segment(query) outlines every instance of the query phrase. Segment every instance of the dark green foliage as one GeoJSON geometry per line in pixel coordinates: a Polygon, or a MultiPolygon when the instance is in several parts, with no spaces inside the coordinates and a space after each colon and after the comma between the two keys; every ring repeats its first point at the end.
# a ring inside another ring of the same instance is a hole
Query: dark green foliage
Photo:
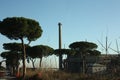
{"type": "Polygon", "coordinates": [[[59,51],[62,55],[66,54],[64,55],[73,55],[77,52],[75,50],[67,49],[56,49],[56,51],[55,49],[53,53],[58,56],[59,55],[59,51]]]}
{"type": "Polygon", "coordinates": [[[15,75],[14,74],[18,72],[18,67],[20,63],[19,62],[19,61],[22,57],[22,55],[17,53],[16,51],[11,51],[7,52],[3,52],[1,53],[1,57],[5,58],[6,60],[6,67],[11,73],[11,74],[15,75]]]}
{"type": "Polygon", "coordinates": [[[11,59],[15,59],[14,58],[18,60],[22,58],[22,54],[18,53],[20,52],[12,51],[5,51],[7,52],[2,52],[0,56],[4,58],[5,59],[9,59],[7,58],[11,59]]]}
{"type": "MultiPolygon", "coordinates": [[[[17,58],[19,59],[17,60],[22,59],[23,52],[22,51],[22,44],[20,43],[4,43],[3,46],[4,49],[7,50],[8,50],[8,52],[4,52],[0,55],[4,55],[1,57],[5,58],[6,58],[10,57],[13,58],[13,56],[17,58]],[[4,56],[5,56],[6,57],[4,57],[4,56]]],[[[29,46],[25,44],[25,47],[28,48],[29,46]]]]}
{"type": "Polygon", "coordinates": [[[96,49],[98,47],[95,43],[83,41],[79,42],[75,42],[69,45],[70,48],[72,49],[85,50],[96,49]]]}
{"type": "Polygon", "coordinates": [[[67,49],[57,49],[55,50],[54,50],[53,54],[57,55],[58,57],[59,55],[59,70],[60,70],[64,69],[62,67],[63,57],[62,59],[63,55],[68,55],[66,56],[73,55],[77,52],[75,50],[67,49]]]}
{"type": "MultiPolygon", "coordinates": [[[[20,43],[4,43],[3,46],[4,49],[7,50],[20,52],[22,53],[22,44],[20,43]]],[[[25,43],[25,48],[28,48],[30,46],[26,44],[25,43]]]]}
{"type": "Polygon", "coordinates": [[[37,58],[35,54],[37,52],[35,51],[34,50],[32,47],[30,47],[26,49],[26,53],[28,58],[30,57],[31,58],[37,58]]]}
{"type": "Polygon", "coordinates": [[[90,42],[81,41],[79,42],[75,42],[69,45],[70,48],[77,51],[77,54],[92,55],[96,55],[96,56],[101,54],[101,52],[100,52],[97,50],[96,50],[98,46],[94,43],[90,42]]]}
{"type": "Polygon", "coordinates": [[[87,51],[88,53],[89,54],[94,56],[98,56],[102,53],[100,51],[96,50],[89,50],[87,51]]]}
{"type": "Polygon", "coordinates": [[[6,70],[6,68],[2,66],[0,66],[0,70],[6,70]]]}
{"type": "Polygon", "coordinates": [[[27,55],[29,56],[35,58],[33,57],[40,58],[44,56],[45,57],[51,55],[52,55],[53,50],[54,49],[46,45],[36,45],[38,46],[35,46],[28,48],[27,52],[28,50],[27,55]]]}
{"type": "Polygon", "coordinates": [[[16,65],[16,61],[18,64],[20,57],[21,59],[21,54],[16,54],[18,53],[14,52],[8,51],[10,52],[3,52],[1,53],[1,57],[2,57],[9,61],[11,63],[9,64],[13,66],[15,63],[16,65]]]}
{"type": "MultiPolygon", "coordinates": [[[[1,24],[2,20],[1,22],[0,20],[0,26],[1,24]]],[[[1,34],[1,30],[0,28],[0,32],[1,34]]]]}
{"type": "Polygon", "coordinates": [[[35,40],[41,36],[42,35],[42,31],[41,27],[37,21],[30,19],[22,17],[10,17],[6,18],[2,21],[0,23],[0,32],[1,34],[6,36],[7,37],[12,40],[12,39],[19,40],[17,39],[21,40],[22,45],[23,59],[23,78],[25,78],[26,70],[26,66],[25,62],[26,56],[26,52],[24,43],[24,39],[26,39],[30,42],[35,40]]]}
{"type": "MultiPolygon", "coordinates": [[[[43,53],[44,58],[45,57],[51,55],[52,55],[52,53],[54,49],[49,46],[45,45],[38,45],[39,49],[40,48],[42,52],[40,53],[43,53]]],[[[34,45],[34,47],[35,47],[35,46],[34,45]]]]}
{"type": "Polygon", "coordinates": [[[1,34],[2,34],[6,36],[10,39],[14,39],[17,40],[22,38],[26,38],[30,41],[31,41],[35,40],[41,36],[42,32],[41,26],[38,25],[40,24],[36,21],[31,19],[29,19],[22,17],[11,17],[13,18],[7,17],[9,18],[5,18],[0,24],[0,26],[1,34]]]}
{"type": "Polygon", "coordinates": [[[36,58],[40,58],[40,64],[39,64],[41,68],[42,57],[46,57],[50,55],[52,55],[54,49],[46,45],[36,45],[38,46],[34,46],[27,49],[27,54],[29,58],[30,56],[30,59],[32,62],[34,66],[34,62],[33,59],[36,58]]]}
{"type": "MultiPolygon", "coordinates": [[[[98,46],[95,43],[92,43],[92,42],[86,42],[86,41],[75,42],[69,45],[70,48],[76,51],[76,53],[74,57],[79,57],[81,60],[82,61],[82,66],[81,67],[82,67],[82,70],[81,70],[83,74],[85,74],[87,70],[87,63],[88,62],[86,58],[89,56],[89,57],[91,56],[92,57],[92,56],[96,56],[97,57],[98,55],[100,55],[100,52],[96,50],[98,46]]],[[[91,62],[93,64],[93,63],[91,62]]],[[[81,64],[80,65],[81,65],[81,64]]]]}

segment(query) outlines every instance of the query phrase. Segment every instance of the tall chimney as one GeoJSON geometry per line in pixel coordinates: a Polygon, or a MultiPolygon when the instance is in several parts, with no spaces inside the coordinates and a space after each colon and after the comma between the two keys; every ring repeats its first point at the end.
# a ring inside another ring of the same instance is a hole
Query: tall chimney
{"type": "Polygon", "coordinates": [[[62,47],[62,41],[61,36],[62,38],[61,33],[61,25],[63,24],[59,23],[58,22],[59,30],[59,49],[63,48],[62,47]]]}
{"type": "Polygon", "coordinates": [[[62,41],[61,36],[62,38],[61,33],[61,25],[63,24],[59,23],[58,22],[59,32],[59,70],[62,70],[62,55],[61,51],[62,47],[62,41]]]}

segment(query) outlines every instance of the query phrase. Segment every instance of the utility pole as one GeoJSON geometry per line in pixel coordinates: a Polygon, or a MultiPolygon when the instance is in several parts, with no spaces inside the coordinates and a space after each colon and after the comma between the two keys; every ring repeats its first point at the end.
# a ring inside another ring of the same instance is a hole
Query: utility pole
{"type": "Polygon", "coordinates": [[[62,70],[62,55],[61,51],[62,47],[62,41],[61,36],[62,38],[61,33],[61,28],[62,24],[60,23],[58,23],[59,31],[59,70],[62,70]]]}

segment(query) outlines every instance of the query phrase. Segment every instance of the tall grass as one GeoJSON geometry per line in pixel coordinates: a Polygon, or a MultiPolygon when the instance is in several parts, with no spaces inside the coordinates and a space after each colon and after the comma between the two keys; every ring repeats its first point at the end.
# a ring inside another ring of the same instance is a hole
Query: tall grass
{"type": "MultiPolygon", "coordinates": [[[[40,70],[36,69],[35,71],[31,70],[27,70],[26,80],[120,80],[120,76],[118,75],[118,76],[114,74],[114,76],[111,76],[110,73],[106,74],[107,75],[93,74],[89,74],[91,75],[83,74],[85,75],[78,73],[70,73],[62,71],[56,71],[48,69],[44,69],[40,70]]],[[[17,80],[21,80],[23,79],[17,78],[17,80]]],[[[119,74],[120,73],[115,73],[118,74],[119,74]]]]}

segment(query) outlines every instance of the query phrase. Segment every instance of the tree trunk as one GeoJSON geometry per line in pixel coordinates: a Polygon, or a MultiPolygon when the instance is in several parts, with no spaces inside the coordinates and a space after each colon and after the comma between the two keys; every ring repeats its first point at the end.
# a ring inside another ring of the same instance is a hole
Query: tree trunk
{"type": "Polygon", "coordinates": [[[22,49],[23,53],[23,80],[25,79],[26,71],[26,62],[25,64],[26,54],[25,47],[24,43],[23,38],[21,38],[22,46],[23,51],[22,49]]]}
{"type": "Polygon", "coordinates": [[[12,65],[13,70],[13,74],[14,76],[16,72],[15,68],[15,65],[12,65]]]}
{"type": "Polygon", "coordinates": [[[41,68],[42,61],[42,57],[41,56],[40,61],[39,68],[41,68]]]}
{"type": "Polygon", "coordinates": [[[16,74],[19,73],[19,65],[17,65],[16,68],[16,74]]]}
{"type": "Polygon", "coordinates": [[[87,73],[86,72],[86,62],[85,55],[83,55],[83,74],[87,73]]]}
{"type": "Polygon", "coordinates": [[[62,64],[62,56],[61,49],[59,49],[59,70],[62,70],[63,69],[62,64]]]}
{"type": "Polygon", "coordinates": [[[16,63],[16,73],[19,73],[19,63],[20,65],[19,60],[19,55],[18,57],[19,53],[17,53],[17,59],[18,59],[16,63]]]}
{"type": "Polygon", "coordinates": [[[35,69],[35,63],[34,65],[35,61],[32,59],[30,59],[32,63],[33,69],[34,71],[35,69]]]}
{"type": "Polygon", "coordinates": [[[83,74],[85,74],[85,61],[83,57],[83,72],[82,70],[83,74]]]}
{"type": "Polygon", "coordinates": [[[62,55],[60,51],[59,56],[59,70],[62,70],[62,55]]]}

